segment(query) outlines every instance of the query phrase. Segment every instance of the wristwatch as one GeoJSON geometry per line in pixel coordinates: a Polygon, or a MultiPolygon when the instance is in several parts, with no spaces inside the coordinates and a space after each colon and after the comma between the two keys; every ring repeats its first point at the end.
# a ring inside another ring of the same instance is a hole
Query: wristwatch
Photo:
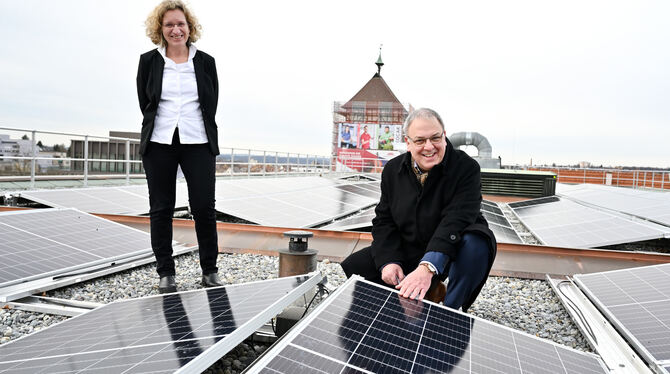
{"type": "Polygon", "coordinates": [[[428,262],[429,261],[425,261],[418,264],[421,266],[425,266],[433,275],[437,274],[437,270],[432,263],[428,262]]]}

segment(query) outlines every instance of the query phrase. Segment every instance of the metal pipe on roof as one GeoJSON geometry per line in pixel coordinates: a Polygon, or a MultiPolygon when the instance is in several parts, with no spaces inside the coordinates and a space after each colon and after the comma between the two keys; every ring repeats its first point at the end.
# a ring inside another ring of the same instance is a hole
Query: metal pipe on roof
{"type": "Polygon", "coordinates": [[[483,158],[492,158],[492,148],[489,142],[486,137],[477,132],[459,132],[451,135],[449,139],[453,146],[457,148],[462,145],[471,145],[475,146],[478,150],[478,157],[483,158]]]}

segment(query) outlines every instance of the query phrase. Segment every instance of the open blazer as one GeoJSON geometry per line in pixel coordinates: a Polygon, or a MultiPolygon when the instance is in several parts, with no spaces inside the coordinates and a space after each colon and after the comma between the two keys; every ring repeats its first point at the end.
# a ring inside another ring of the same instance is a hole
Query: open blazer
{"type": "MultiPolygon", "coordinates": [[[[140,108],[143,114],[143,119],[141,133],[140,154],[144,155],[153,132],[154,122],[161,96],[164,60],[159,51],[155,49],[141,55],[136,80],[140,108]]],[[[218,99],[218,77],[214,58],[198,49],[193,59],[200,106],[203,117],[205,130],[207,135],[209,148],[213,155],[219,155],[217,125],[215,121],[218,99]]]]}

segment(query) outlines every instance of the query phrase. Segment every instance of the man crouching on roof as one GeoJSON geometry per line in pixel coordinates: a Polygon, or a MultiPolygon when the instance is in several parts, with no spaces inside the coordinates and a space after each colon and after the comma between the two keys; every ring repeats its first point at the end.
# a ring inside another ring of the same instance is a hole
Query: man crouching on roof
{"type": "Polygon", "coordinates": [[[372,245],[350,255],[341,264],[347,276],[358,274],[371,281],[395,287],[403,297],[422,300],[431,287],[439,289],[445,279],[449,280],[443,301],[445,306],[466,311],[471,306],[486,281],[496,254],[495,238],[481,212],[481,187],[480,168],[477,162],[462,151],[455,149],[446,137],[443,121],[436,111],[422,107],[409,115],[403,127],[408,152],[388,161],[382,173],[380,201],[376,208],[372,231],[373,240],[372,245]]]}

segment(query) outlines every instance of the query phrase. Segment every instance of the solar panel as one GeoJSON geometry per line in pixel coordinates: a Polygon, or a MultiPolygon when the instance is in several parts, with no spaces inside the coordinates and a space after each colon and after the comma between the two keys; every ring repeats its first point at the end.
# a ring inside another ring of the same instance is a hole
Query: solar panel
{"type": "Polygon", "coordinates": [[[491,213],[487,211],[482,211],[482,213],[485,219],[490,223],[494,223],[501,226],[510,227],[511,229],[511,225],[505,216],[492,213],[491,213]]]}
{"type": "Polygon", "coordinates": [[[481,205],[481,209],[482,211],[491,213],[496,214],[502,216],[504,216],[504,214],[500,208],[497,204],[497,203],[493,202],[483,199],[481,205]]]}
{"type": "Polygon", "coordinates": [[[586,184],[573,186],[571,185],[559,184],[558,189],[560,195],[575,200],[643,218],[668,226],[670,226],[670,193],[664,192],[599,185],[586,184]]]}
{"type": "Polygon", "coordinates": [[[269,226],[302,227],[313,227],[336,218],[354,213],[366,208],[378,202],[378,195],[373,191],[367,188],[369,184],[378,184],[377,182],[347,183],[330,179],[317,177],[298,177],[294,178],[274,178],[229,180],[217,183],[216,210],[256,223],[269,226]]]}
{"type": "Polygon", "coordinates": [[[489,227],[494,234],[498,242],[511,243],[523,243],[523,241],[518,234],[500,208],[497,203],[486,200],[482,200],[481,209],[483,215],[489,224],[489,227]]]}
{"type": "Polygon", "coordinates": [[[259,327],[319,282],[320,275],[292,277],[113,302],[71,319],[4,345],[0,346],[0,373],[24,373],[51,372],[66,373],[83,372],[166,373],[181,372],[190,373],[203,371],[255,331],[259,327]]]}
{"type": "Polygon", "coordinates": [[[495,206],[490,206],[492,205],[482,203],[481,206],[481,210],[487,212],[499,215],[503,215],[503,213],[501,209],[499,207],[495,206]]]}
{"type": "Polygon", "coordinates": [[[507,226],[499,225],[495,223],[489,222],[489,227],[494,234],[497,242],[502,243],[518,243],[522,244],[523,240],[519,236],[517,232],[511,227],[507,226]]]}
{"type": "Polygon", "coordinates": [[[432,373],[607,373],[605,366],[596,355],[581,352],[429,302],[414,301],[400,297],[396,291],[353,277],[296,326],[282,340],[249,369],[250,373],[432,373]]]}
{"type": "Polygon", "coordinates": [[[584,248],[588,248],[660,238],[670,233],[670,229],[663,231],[662,226],[658,226],[630,220],[610,212],[606,212],[588,207],[575,202],[554,196],[515,203],[510,203],[509,205],[525,226],[543,243],[547,245],[584,248]]]}
{"type": "MultiPolygon", "coordinates": [[[[518,235],[518,234],[504,215],[501,209],[494,203],[483,200],[482,207],[482,212],[498,242],[513,243],[523,243],[522,239],[518,235]],[[498,214],[490,212],[499,212],[498,214]]],[[[375,216],[374,207],[357,214],[318,228],[329,230],[338,230],[342,231],[368,228],[372,228],[372,220],[375,216]]]]}
{"type": "Polygon", "coordinates": [[[655,363],[659,368],[670,363],[670,264],[657,265],[589,274],[574,275],[575,281],[627,339],[649,363],[655,363]]]}
{"type": "Polygon", "coordinates": [[[554,196],[545,197],[517,202],[509,203],[508,206],[513,209],[538,205],[554,202],[560,201],[560,198],[554,196]]]}
{"type": "Polygon", "coordinates": [[[352,230],[372,227],[372,219],[376,216],[374,206],[364,211],[359,214],[339,220],[330,224],[320,227],[320,229],[345,231],[346,230],[352,230]]]}
{"type": "Polygon", "coordinates": [[[0,288],[21,282],[53,275],[133,256],[152,253],[149,234],[120,224],[84,213],[75,209],[40,209],[0,213],[0,284],[0,288]]]}
{"type": "Polygon", "coordinates": [[[342,190],[374,199],[378,201],[381,195],[379,192],[373,191],[367,188],[351,184],[347,184],[349,185],[344,185],[336,186],[336,189],[342,190]]]}
{"type": "MultiPolygon", "coordinates": [[[[75,208],[82,211],[92,213],[137,215],[149,213],[149,202],[148,189],[146,185],[137,185],[134,186],[78,188],[23,191],[16,194],[21,197],[50,207],[61,208],[75,208]]],[[[188,206],[187,188],[185,183],[177,183],[176,207],[183,207],[188,206]]]]}

